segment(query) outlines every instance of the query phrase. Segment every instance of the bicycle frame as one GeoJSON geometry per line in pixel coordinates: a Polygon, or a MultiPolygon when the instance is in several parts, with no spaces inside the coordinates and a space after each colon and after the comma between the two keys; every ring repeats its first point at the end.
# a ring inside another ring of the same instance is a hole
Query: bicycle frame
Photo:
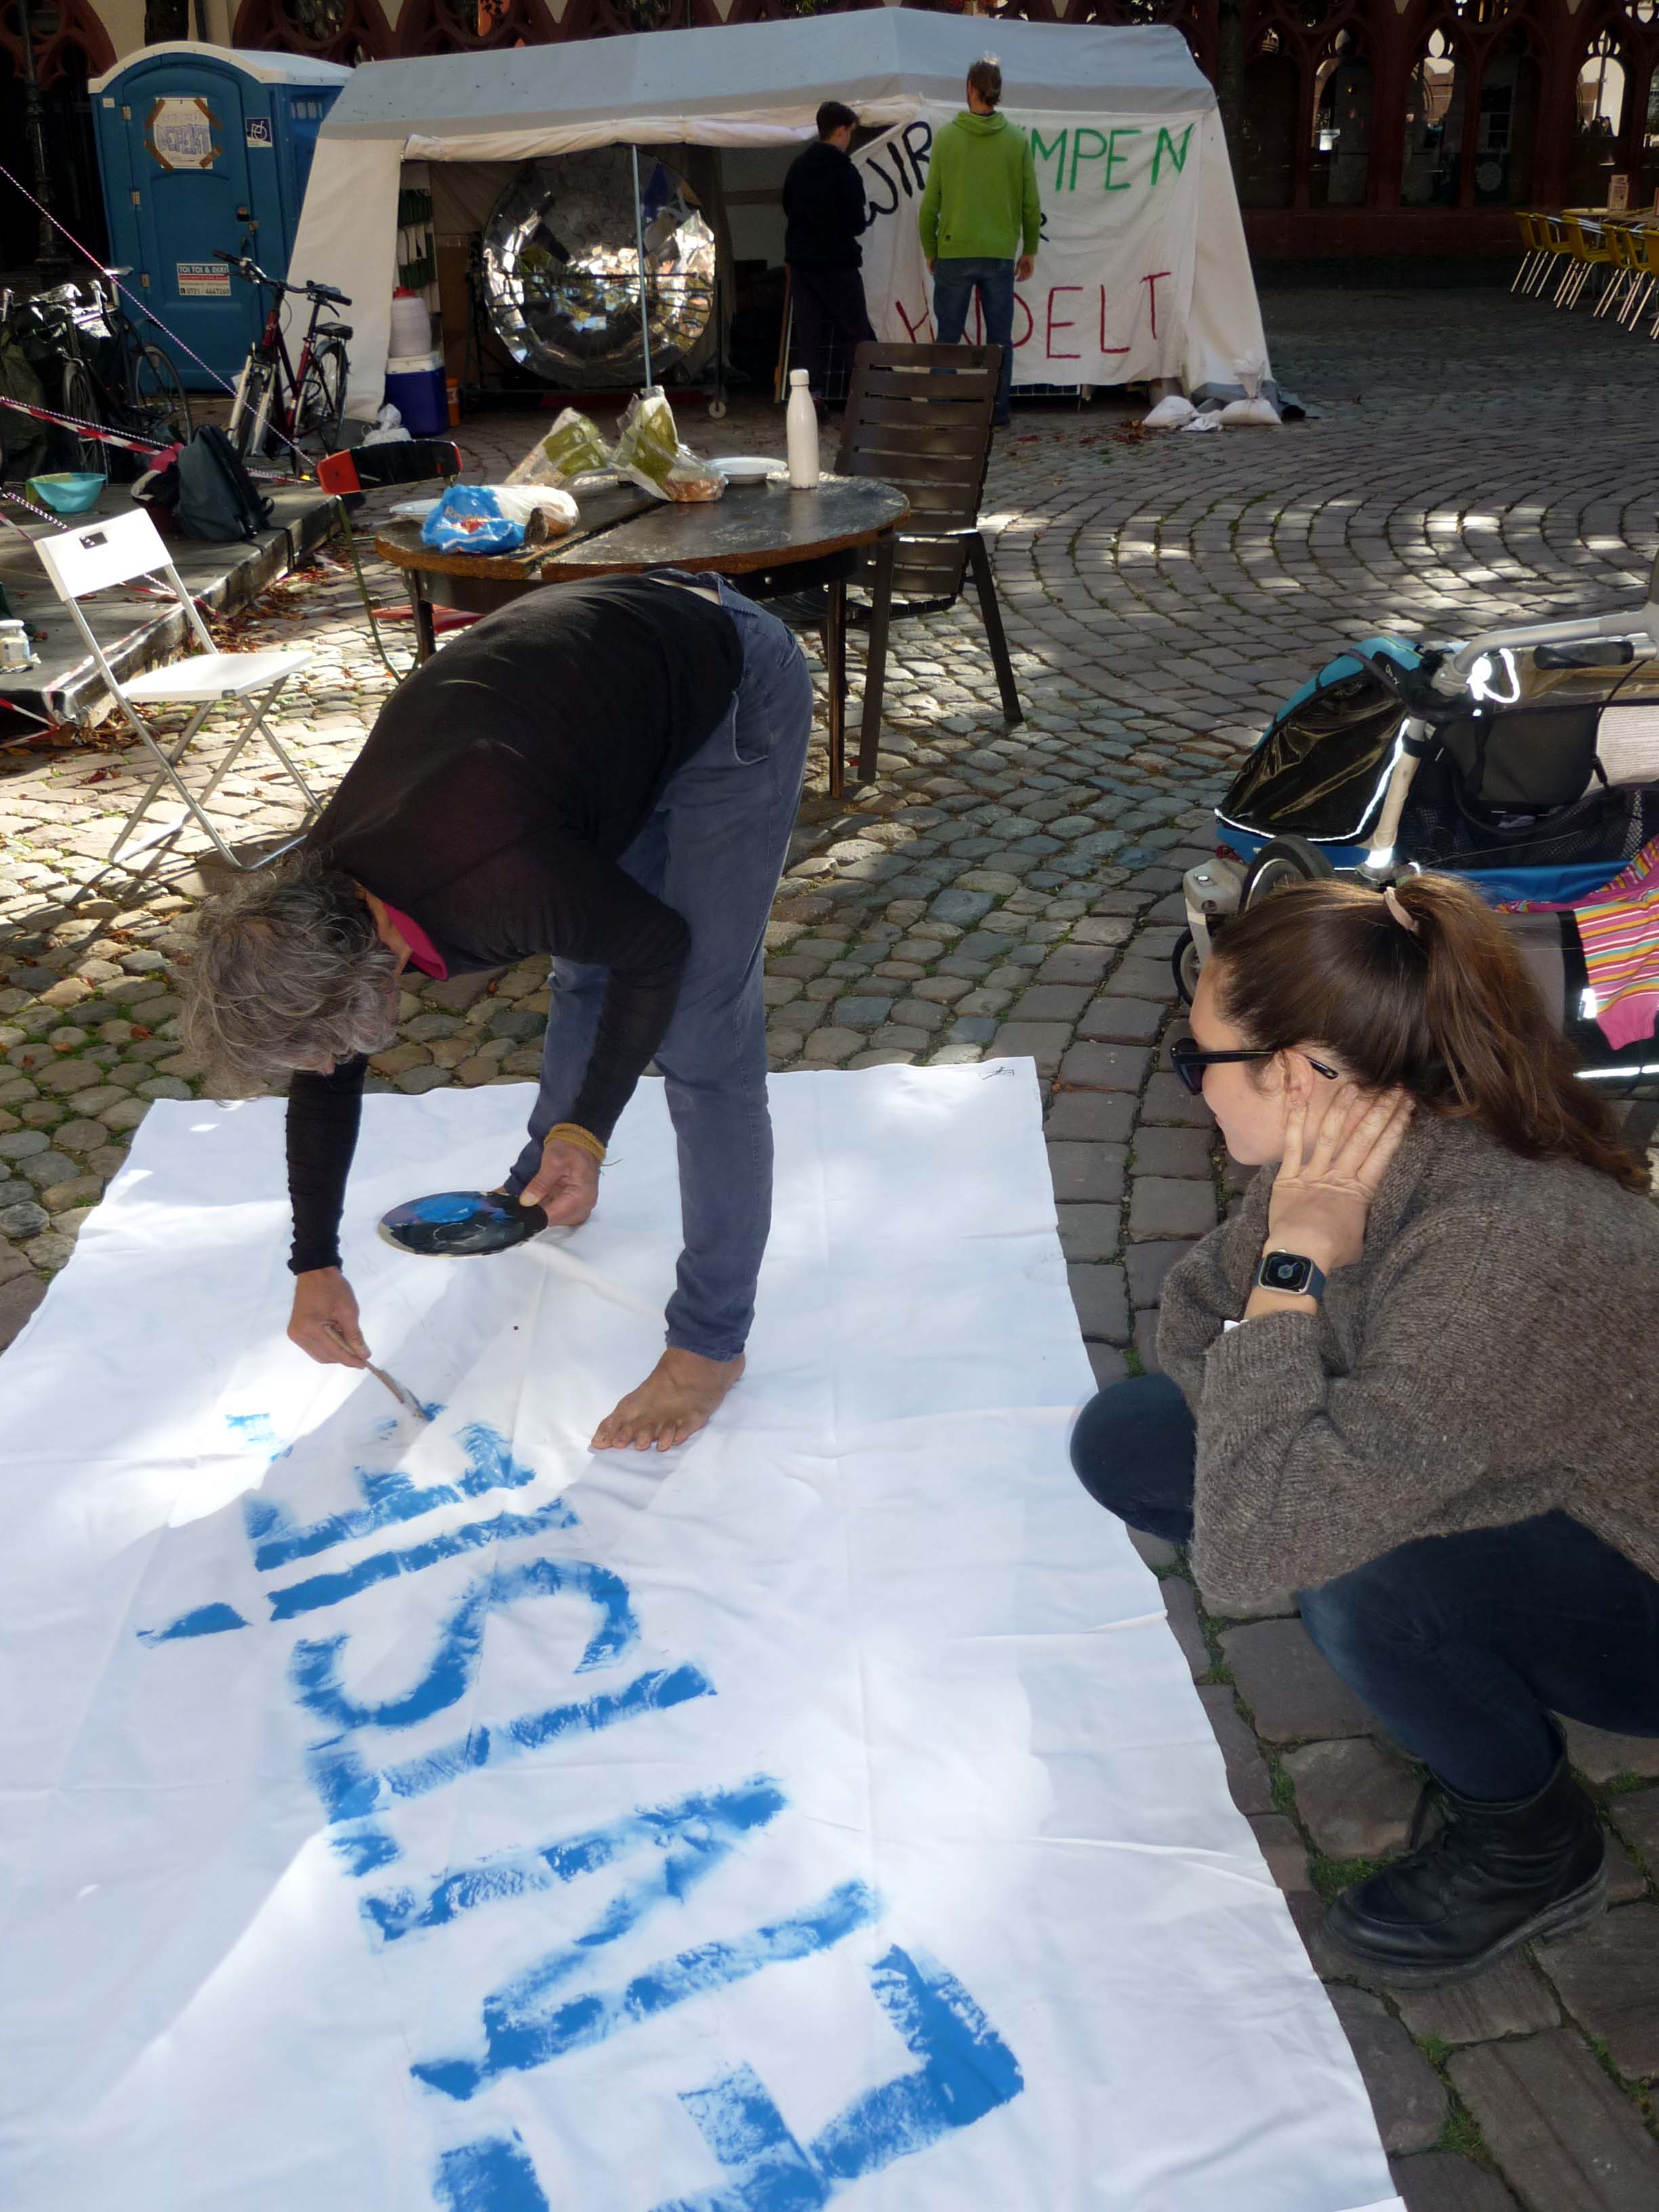
{"type": "Polygon", "coordinates": [[[325,307],[350,304],[344,295],[326,288],[292,285],[268,276],[246,257],[220,255],[246,279],[268,289],[272,295],[260,337],[248,354],[238,378],[228,432],[234,444],[248,404],[250,382],[257,368],[265,372],[247,447],[257,453],[270,422],[292,451],[299,431],[299,410],[307,376],[318,353],[317,328],[325,307]],[[283,302],[290,292],[302,294],[311,308],[296,362],[290,357],[283,325],[283,302]]]}
{"type": "MultiPolygon", "coordinates": [[[[1449,700],[1480,696],[1474,679],[1480,664],[1505,651],[1643,636],[1659,650],[1659,559],[1656,559],[1644,605],[1595,617],[1572,617],[1540,623],[1505,626],[1470,639],[1436,674],[1432,685],[1449,700]]],[[[1434,750],[1434,725],[1418,717],[1407,717],[1402,723],[1391,770],[1364,862],[1357,872],[1359,879],[1381,888],[1395,877],[1395,849],[1399,827],[1419,763],[1434,750]]]]}

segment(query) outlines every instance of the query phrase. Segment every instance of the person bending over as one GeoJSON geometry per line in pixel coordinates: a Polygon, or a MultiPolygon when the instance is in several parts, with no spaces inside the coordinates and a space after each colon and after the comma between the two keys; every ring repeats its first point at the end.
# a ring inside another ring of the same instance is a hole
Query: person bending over
{"type": "Polygon", "coordinates": [[[528,1138],[503,1187],[545,1224],[580,1225],[594,1210],[606,1140],[648,1062],[660,1067],[678,1145],[684,1240],[661,1361],[599,1428],[596,1447],[670,1448],[704,1425],[738,1375],[770,1218],[772,1158],[762,994],[763,937],[799,804],[811,714],[810,674],[790,632],[732,589],[665,574],[542,588],[503,608],[443,648],[393,694],[325,811],[295,855],[206,906],[191,971],[186,1036],[211,1076],[229,1083],[271,1080],[290,1071],[287,1152],[294,1215],[292,1340],[317,1360],[362,1366],[368,1354],[337,1240],[368,1055],[393,1041],[399,973],[410,964],[434,977],[493,969],[535,952],[551,954],[552,1004],[528,1138]]]}
{"type": "Polygon", "coordinates": [[[1077,1422],[1072,1459],[1094,1498],[1134,1526],[1187,1545],[1206,1597],[1221,1612],[1294,1589],[1307,1631],[1334,1668],[1437,1783],[1446,1822],[1434,1838],[1342,1894],[1325,1923],[1335,1947],[1388,1982],[1428,1983],[1473,1973],[1523,1941],[1581,1925],[1606,1904],[1603,1842],[1595,1808],[1571,1779],[1555,1713],[1619,1732],[1659,1736],[1659,1370],[1651,1352],[1659,1300],[1659,1218],[1608,1107],[1583,1084],[1504,926],[1468,885],[1431,874],[1406,880],[1386,896],[1332,882],[1290,888],[1225,926],[1201,975],[1181,1070],[1207,1102],[1236,1160],[1261,1167],[1237,1216],[1198,1243],[1166,1279],[1158,1342],[1164,1371],[1103,1389],[1077,1422]]]}

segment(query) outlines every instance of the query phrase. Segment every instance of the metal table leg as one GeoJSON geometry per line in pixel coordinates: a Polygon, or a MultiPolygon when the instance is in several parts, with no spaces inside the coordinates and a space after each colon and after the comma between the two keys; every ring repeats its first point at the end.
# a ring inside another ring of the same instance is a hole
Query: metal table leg
{"type": "Polygon", "coordinates": [[[895,535],[889,531],[877,541],[871,598],[871,611],[865,694],[858,767],[860,781],[872,782],[876,777],[896,544],[895,535]]]}
{"type": "Polygon", "coordinates": [[[843,795],[845,779],[846,668],[846,583],[840,578],[827,586],[828,605],[823,635],[828,688],[828,733],[830,797],[840,799],[843,795]]]}

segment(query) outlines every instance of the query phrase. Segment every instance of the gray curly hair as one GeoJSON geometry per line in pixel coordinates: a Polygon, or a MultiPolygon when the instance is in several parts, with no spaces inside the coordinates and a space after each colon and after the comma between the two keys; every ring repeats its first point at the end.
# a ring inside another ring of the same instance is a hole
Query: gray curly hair
{"type": "Polygon", "coordinates": [[[353,878],[316,854],[300,854],[237,884],[204,907],[198,921],[193,958],[184,976],[186,1000],[182,1028],[187,1049],[203,1066],[216,1095],[233,1096],[301,1068],[386,1048],[396,1033],[392,989],[398,960],[377,933],[374,920],[353,878]]]}

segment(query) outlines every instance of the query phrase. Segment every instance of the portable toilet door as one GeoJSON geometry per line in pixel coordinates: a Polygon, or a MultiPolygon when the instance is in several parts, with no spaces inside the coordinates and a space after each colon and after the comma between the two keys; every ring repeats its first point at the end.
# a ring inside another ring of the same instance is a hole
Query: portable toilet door
{"type": "Polygon", "coordinates": [[[305,179],[295,188],[294,168],[307,170],[319,118],[350,73],[345,67],[288,54],[245,54],[181,40],[146,49],[90,84],[113,264],[130,263],[138,274],[127,281],[163,327],[158,336],[189,388],[212,389],[219,380],[233,384],[264,317],[262,295],[217,256],[247,254],[274,274],[285,273],[305,179]]]}

